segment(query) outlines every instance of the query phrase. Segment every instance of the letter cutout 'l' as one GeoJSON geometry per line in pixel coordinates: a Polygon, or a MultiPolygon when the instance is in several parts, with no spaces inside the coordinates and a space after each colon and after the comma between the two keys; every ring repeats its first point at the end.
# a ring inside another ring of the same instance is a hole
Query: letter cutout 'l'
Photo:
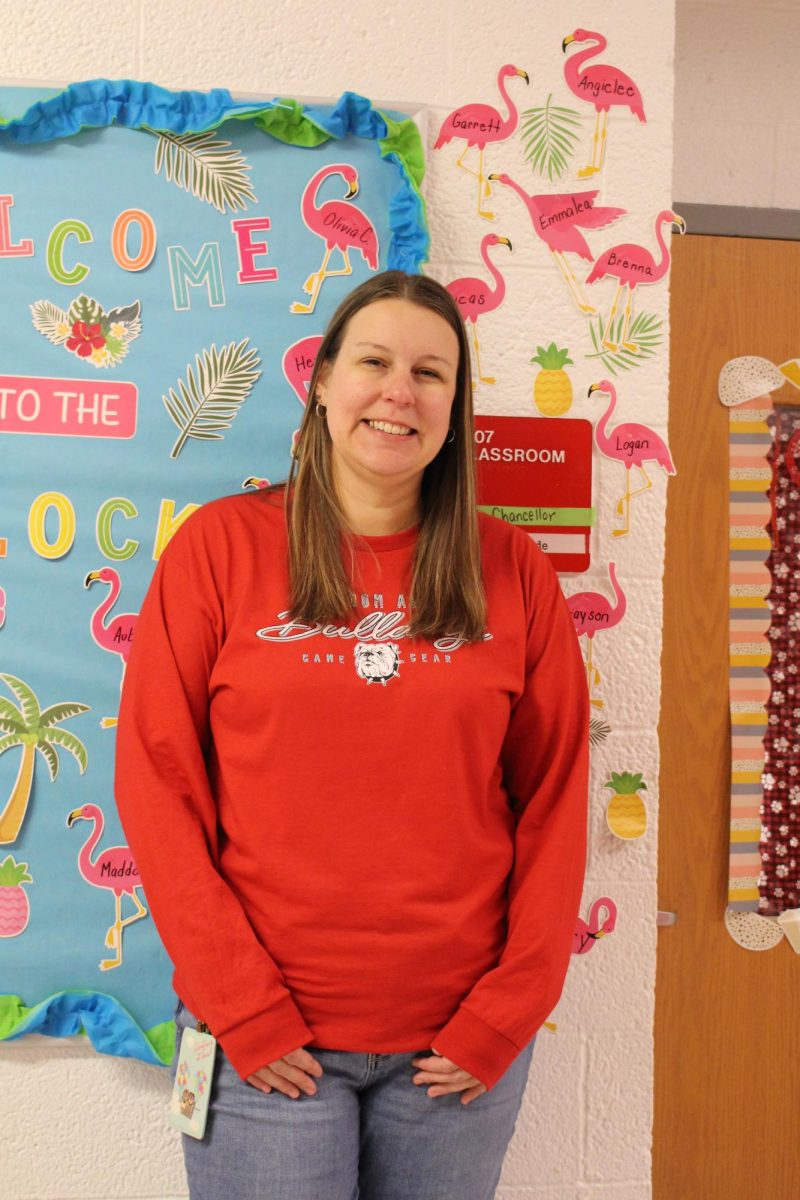
{"type": "Polygon", "coordinates": [[[16,245],[12,242],[10,226],[10,210],[14,203],[13,194],[0,195],[0,257],[23,257],[34,256],[34,244],[32,239],[24,239],[16,245]]]}

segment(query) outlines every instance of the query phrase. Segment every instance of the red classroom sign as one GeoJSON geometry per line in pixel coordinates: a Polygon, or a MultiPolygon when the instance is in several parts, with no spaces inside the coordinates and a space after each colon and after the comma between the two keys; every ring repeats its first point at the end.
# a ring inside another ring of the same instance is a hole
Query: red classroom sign
{"type": "Polygon", "coordinates": [[[551,558],[558,572],[584,572],[590,564],[590,534],[594,519],[591,494],[593,440],[591,423],[585,419],[476,416],[475,435],[478,476],[478,501],[480,510],[523,527],[551,558]]]}

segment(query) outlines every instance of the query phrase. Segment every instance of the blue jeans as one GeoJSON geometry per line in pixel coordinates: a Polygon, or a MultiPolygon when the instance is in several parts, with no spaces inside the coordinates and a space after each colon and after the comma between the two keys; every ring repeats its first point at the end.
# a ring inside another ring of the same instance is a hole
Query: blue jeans
{"type": "MultiPolygon", "coordinates": [[[[242,1081],[218,1045],[206,1132],[203,1141],[182,1135],[191,1200],[493,1200],[526,1085],[535,1038],[518,1056],[494,1087],[463,1106],[458,1093],[428,1097],[428,1084],[414,1085],[412,1059],[431,1053],[430,1047],[399,1053],[366,1053],[306,1047],[323,1068],[323,1076],[314,1079],[317,1091],[294,1100],[277,1091],[266,1094],[242,1081]]],[[[196,1022],[180,1002],[176,1012],[178,1041],[185,1025],[196,1022]]]]}

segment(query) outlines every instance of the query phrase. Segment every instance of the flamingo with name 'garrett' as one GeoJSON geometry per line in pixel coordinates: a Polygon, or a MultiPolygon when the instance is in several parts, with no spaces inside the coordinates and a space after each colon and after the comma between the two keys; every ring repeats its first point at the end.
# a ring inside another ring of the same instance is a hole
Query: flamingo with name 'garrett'
{"type": "Polygon", "coordinates": [[[502,244],[513,250],[510,239],[492,233],[485,235],[481,242],[480,253],[487,270],[491,273],[496,285],[494,289],[485,280],[475,277],[461,277],[446,285],[448,291],[458,303],[464,322],[471,322],[479,381],[491,385],[496,382],[495,378],[482,376],[477,335],[477,322],[480,316],[499,307],[505,296],[505,282],[500,272],[490,259],[488,253],[489,246],[502,244]]]}
{"type": "Polygon", "coordinates": [[[326,249],[320,269],[306,280],[303,290],[310,296],[308,303],[294,302],[289,306],[292,313],[313,313],[323,281],[328,277],[353,274],[349,256],[351,249],[359,252],[373,271],[378,269],[379,248],[376,231],[365,214],[356,206],[348,202],[359,192],[358,173],[351,164],[333,164],[321,168],[310,180],[304,190],[301,202],[301,212],[306,227],[324,240],[326,249]],[[316,202],[317,194],[325,179],[335,175],[341,176],[349,187],[344,199],[329,200],[319,206],[316,202]],[[328,270],[330,255],[335,248],[342,254],[344,265],[340,270],[328,270]]]}
{"type": "Polygon", "coordinates": [[[511,64],[500,67],[497,78],[497,86],[508,110],[508,115],[504,118],[498,110],[489,105],[478,103],[468,104],[450,113],[442,123],[434,148],[439,149],[454,139],[465,140],[464,148],[455,165],[478,179],[478,215],[486,219],[494,219],[495,214],[482,208],[482,202],[491,196],[491,185],[484,171],[484,152],[487,144],[503,141],[510,137],[516,129],[518,121],[518,108],[506,91],[505,80],[518,75],[528,84],[530,79],[525,71],[511,64]],[[469,149],[476,147],[479,152],[479,164],[477,172],[465,165],[463,161],[469,149]]]}

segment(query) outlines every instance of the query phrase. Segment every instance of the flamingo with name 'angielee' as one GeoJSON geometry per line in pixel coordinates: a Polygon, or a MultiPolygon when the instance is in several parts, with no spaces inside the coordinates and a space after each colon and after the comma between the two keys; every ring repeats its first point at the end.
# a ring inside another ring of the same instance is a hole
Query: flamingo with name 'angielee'
{"type": "Polygon", "coordinates": [[[534,232],[550,251],[566,282],[571,295],[581,312],[594,316],[597,310],[587,300],[565,256],[566,252],[576,254],[591,262],[594,257],[581,230],[603,229],[627,213],[625,209],[606,206],[594,206],[599,190],[583,192],[556,194],[528,194],[524,188],[503,172],[489,177],[515,191],[527,208],[534,232]]]}
{"type": "Polygon", "coordinates": [[[494,289],[486,280],[475,277],[461,277],[446,285],[448,291],[457,302],[465,323],[470,322],[472,326],[474,348],[480,382],[491,384],[496,382],[495,378],[482,376],[477,335],[477,322],[480,316],[499,307],[505,296],[505,282],[500,272],[490,259],[488,253],[489,246],[502,244],[513,250],[510,239],[494,234],[487,234],[481,241],[480,253],[487,270],[491,273],[496,285],[494,289]]]}
{"type": "MultiPolygon", "coordinates": [[[[100,648],[119,655],[122,660],[122,674],[120,682],[120,691],[124,680],[125,670],[132,647],[134,631],[138,617],[137,613],[119,614],[106,623],[106,618],[117,601],[121,590],[121,580],[118,572],[110,566],[88,573],[84,581],[84,587],[89,588],[93,582],[99,581],[110,585],[109,593],[97,608],[92,617],[90,627],[92,637],[100,648]]],[[[117,725],[117,717],[103,717],[100,722],[101,728],[110,728],[117,725]]]]}
{"type": "Polygon", "coordinates": [[[655,431],[639,423],[628,422],[617,425],[611,430],[606,429],[616,405],[617,395],[614,385],[607,379],[591,385],[588,392],[589,397],[598,392],[609,395],[610,401],[605,412],[596,424],[594,432],[596,445],[605,456],[622,463],[626,470],[626,489],[616,506],[616,515],[624,518],[623,528],[613,530],[614,537],[628,535],[630,528],[630,500],[653,487],[644,467],[644,462],[654,462],[665,470],[669,476],[676,473],[670,451],[666,443],[655,431]],[[631,471],[633,467],[637,468],[645,483],[635,491],[630,491],[631,471]]]}
{"type": "Polygon", "coordinates": [[[589,691],[590,703],[597,707],[603,707],[604,703],[601,699],[592,696],[593,689],[600,681],[600,675],[593,663],[592,656],[593,639],[598,632],[602,632],[614,627],[621,621],[626,611],[627,603],[625,595],[617,580],[615,564],[611,561],[608,565],[609,578],[615,594],[615,601],[613,605],[603,593],[588,591],[577,593],[567,598],[567,603],[578,637],[586,636],[588,643],[588,653],[585,662],[589,691]]]}
{"type": "Polygon", "coordinates": [[[359,252],[373,271],[378,269],[379,248],[376,231],[366,215],[356,206],[348,202],[359,192],[358,173],[351,164],[332,164],[324,167],[314,174],[304,189],[301,204],[302,217],[307,227],[324,240],[326,249],[320,269],[306,280],[303,290],[309,295],[308,303],[294,302],[289,306],[292,313],[313,313],[324,280],[328,277],[353,274],[349,256],[351,250],[359,252]],[[317,193],[325,180],[334,175],[340,175],[349,187],[344,199],[329,200],[320,205],[316,204],[317,193]],[[328,270],[330,255],[335,248],[343,255],[344,267],[338,270],[328,270]]]}
{"type": "Polygon", "coordinates": [[[661,257],[657,260],[644,246],[629,243],[612,246],[598,257],[586,279],[586,283],[594,283],[607,275],[615,277],[619,281],[617,291],[602,337],[602,347],[616,352],[620,345],[625,349],[634,353],[640,352],[638,344],[628,340],[631,315],[633,290],[638,286],[659,282],[668,272],[670,264],[670,255],[662,233],[662,226],[666,224],[676,224],[682,234],[686,232],[686,224],[682,217],[668,209],[659,212],[655,218],[654,230],[661,257]],[[624,323],[619,343],[609,340],[622,292],[626,286],[628,291],[624,323]]]}
{"type": "Polygon", "coordinates": [[[590,165],[578,171],[578,178],[586,178],[602,170],[606,147],[608,114],[611,107],[628,107],[641,123],[646,123],[641,94],[633,80],[614,66],[602,63],[595,63],[581,70],[585,63],[607,49],[607,39],[600,33],[579,28],[562,40],[562,53],[573,43],[593,42],[589,47],[571,56],[565,64],[564,74],[567,85],[576,97],[593,105],[596,111],[592,158],[590,165]]]}
{"type": "Polygon", "coordinates": [[[450,113],[442,123],[434,148],[439,149],[454,139],[465,140],[464,148],[455,165],[478,179],[478,215],[486,219],[494,219],[494,213],[483,209],[482,202],[491,196],[491,185],[484,171],[484,152],[487,144],[506,140],[515,132],[518,121],[518,109],[506,90],[506,80],[515,76],[522,77],[528,85],[530,79],[525,71],[511,64],[500,67],[497,78],[497,86],[509,113],[504,119],[498,110],[489,105],[478,103],[468,104],[450,113]],[[468,151],[473,147],[479,150],[478,172],[467,166],[463,162],[468,151]]]}

